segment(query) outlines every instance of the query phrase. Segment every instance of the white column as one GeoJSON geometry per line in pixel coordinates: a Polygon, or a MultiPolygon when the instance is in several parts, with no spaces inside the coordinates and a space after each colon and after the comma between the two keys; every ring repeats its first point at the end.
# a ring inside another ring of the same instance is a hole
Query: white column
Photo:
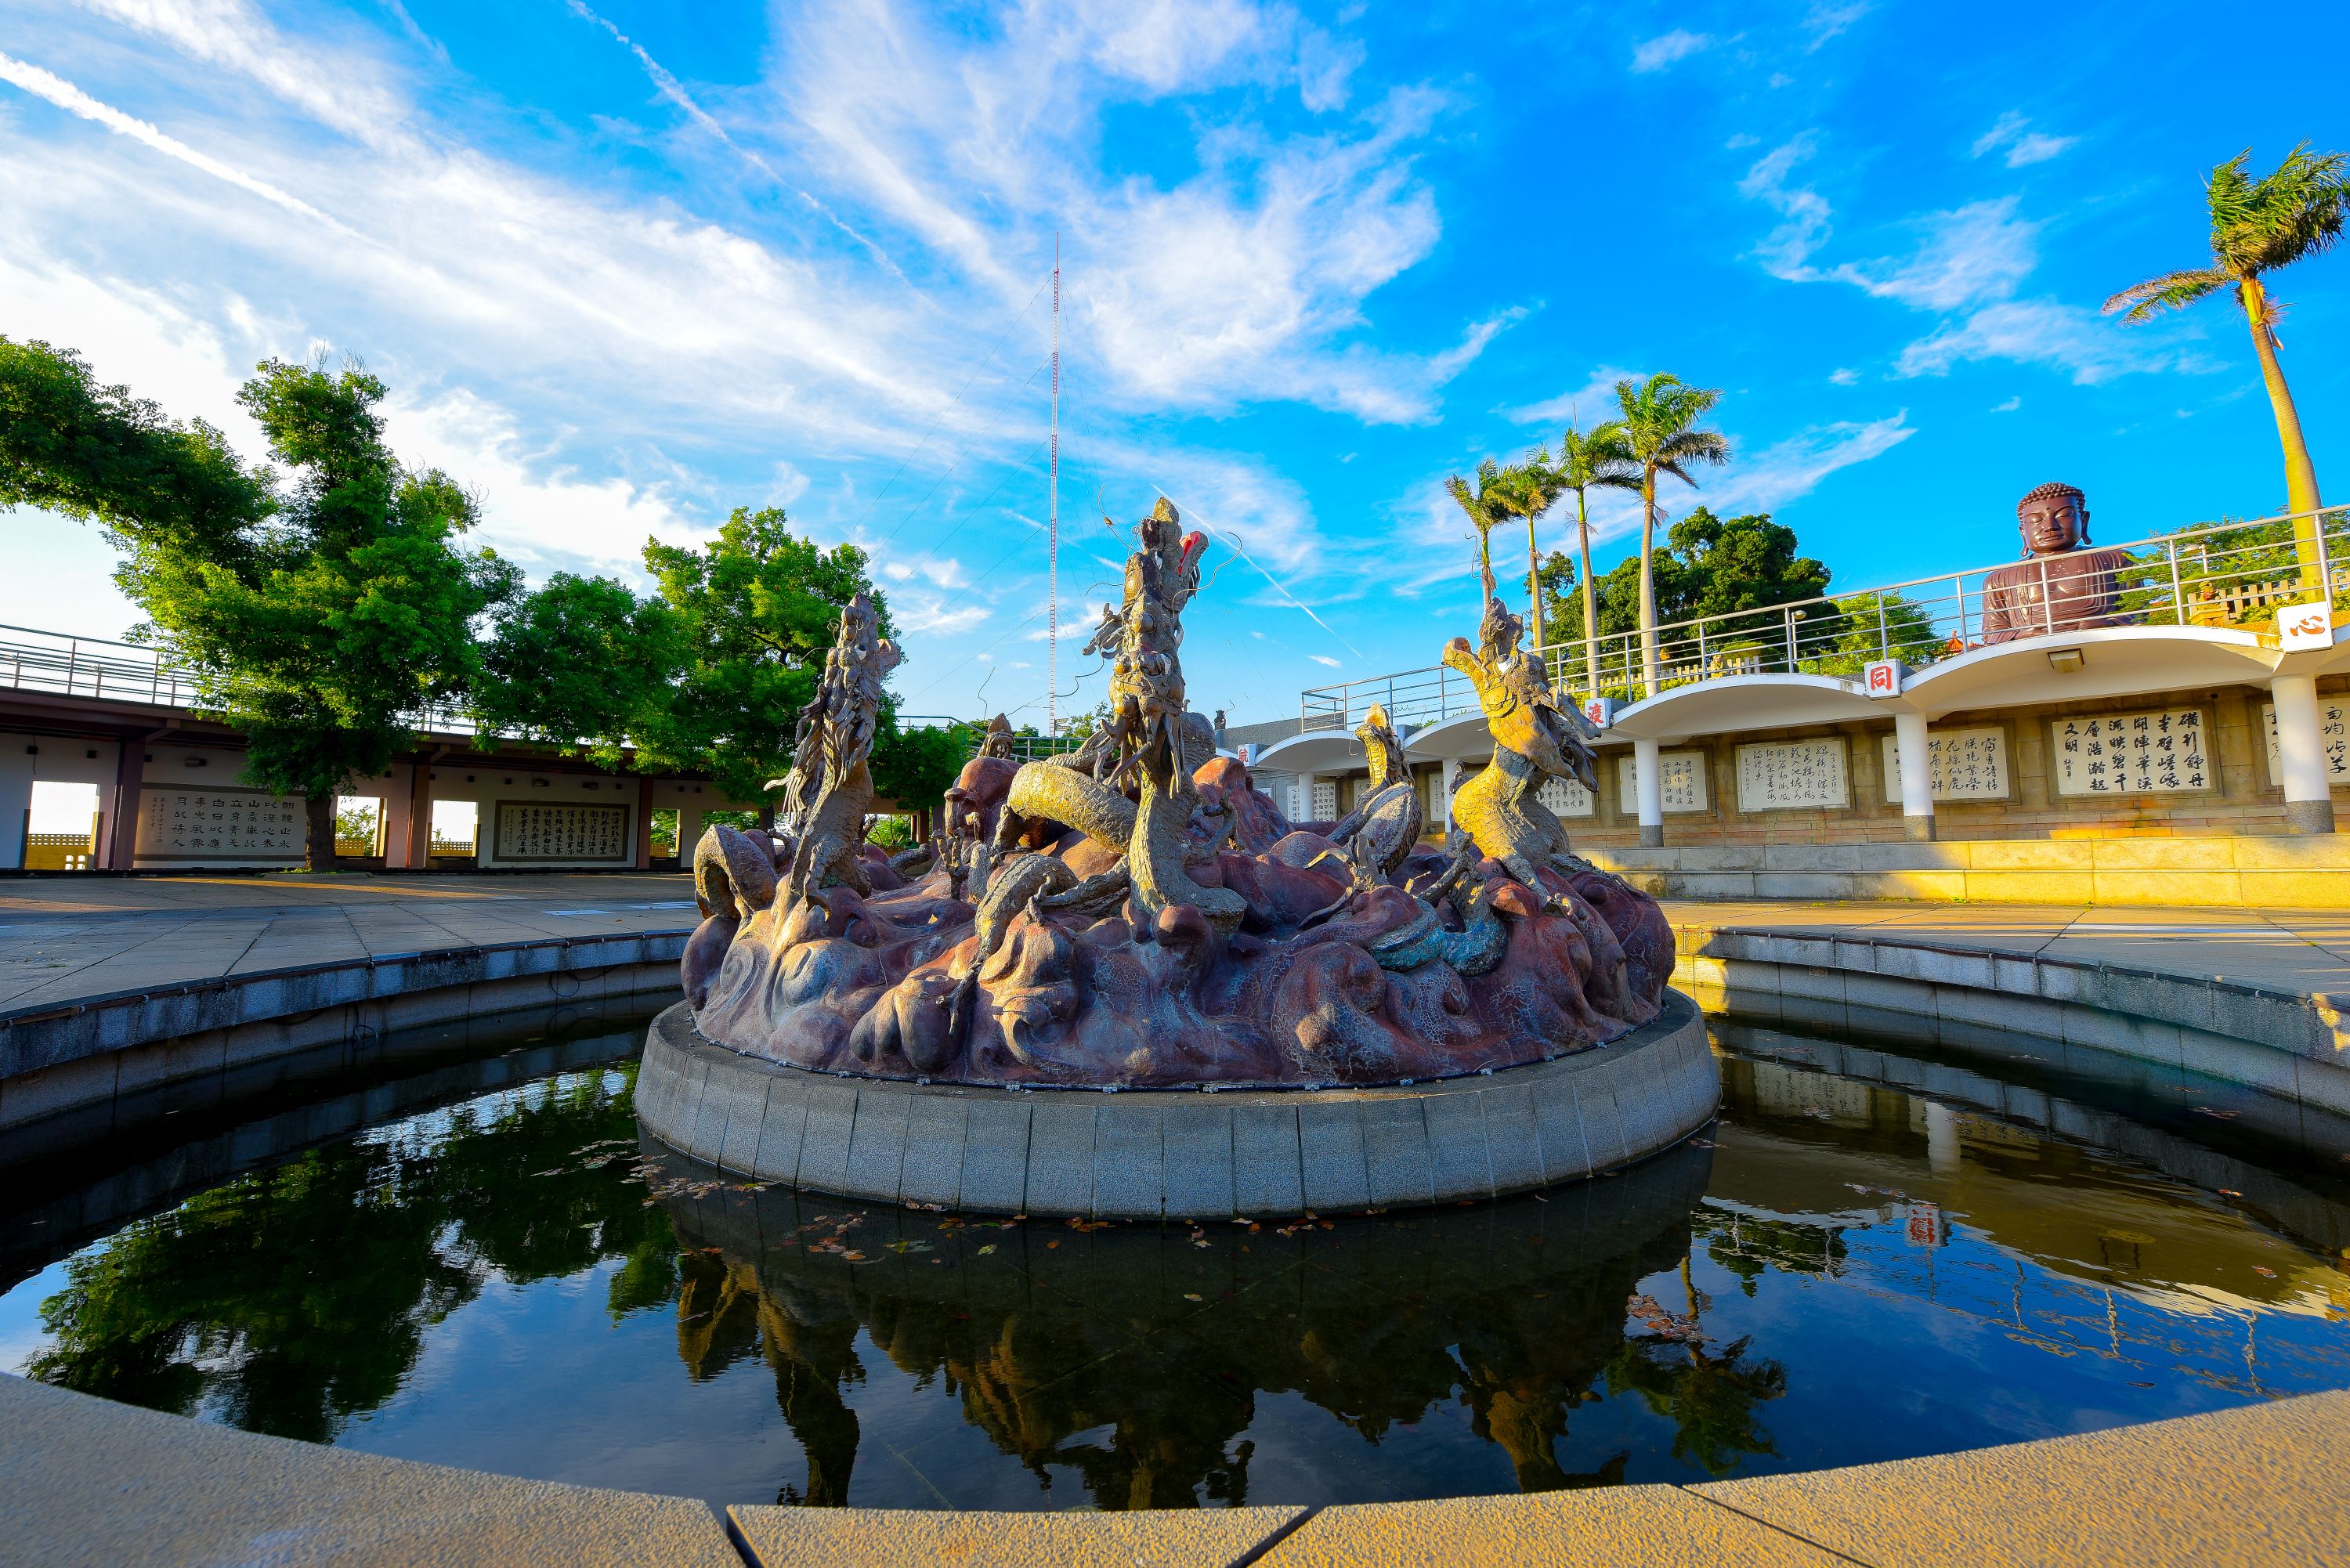
{"type": "Polygon", "coordinates": [[[1639,826],[1639,842],[1642,846],[1661,846],[1664,842],[1661,799],[1661,777],[1659,742],[1652,740],[1636,740],[1634,745],[1638,819],[1639,826]]]}
{"type": "Polygon", "coordinates": [[[1320,820],[1316,815],[1318,809],[1317,801],[1318,785],[1322,781],[1322,775],[1307,774],[1299,775],[1302,795],[1301,820],[1320,820]]]}
{"type": "Polygon", "coordinates": [[[2271,680],[2280,756],[2281,781],[2289,826],[2298,833],[2328,834],[2335,831],[2328,763],[2324,749],[2314,676],[2278,674],[2271,680]]]}
{"type": "Polygon", "coordinates": [[[1962,1158],[1958,1116],[1953,1110],[1939,1103],[1928,1101],[1925,1107],[1928,1137],[1929,1167],[1938,1175],[1955,1175],[1960,1168],[1962,1158]]]}
{"type": "Polygon", "coordinates": [[[681,802],[679,806],[678,835],[681,869],[689,871],[692,868],[695,850],[702,833],[702,808],[681,802]]]}
{"type": "Polygon", "coordinates": [[[1932,797],[1927,718],[1920,713],[1897,711],[1894,716],[1902,807],[1907,836],[1911,839],[1930,840],[1936,836],[1934,805],[1932,797]]]}
{"type": "Polygon", "coordinates": [[[1452,795],[1462,765],[1458,759],[1446,758],[1440,762],[1440,810],[1445,831],[1449,835],[1453,827],[1452,795]]]}

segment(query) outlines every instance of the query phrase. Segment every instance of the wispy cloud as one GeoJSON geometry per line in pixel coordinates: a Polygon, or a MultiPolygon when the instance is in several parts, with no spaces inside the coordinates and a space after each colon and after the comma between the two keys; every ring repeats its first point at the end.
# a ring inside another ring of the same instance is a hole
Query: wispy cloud
{"type": "Polygon", "coordinates": [[[2168,370],[2194,371],[2210,368],[2193,355],[2142,338],[2126,337],[2085,307],[2043,299],[2005,301],[1989,306],[1905,348],[1896,365],[1897,375],[1908,376],[1943,375],[1960,362],[1999,358],[2045,365],[2069,374],[2076,385],[2096,385],[2127,375],[2168,370]]]}
{"type": "Polygon", "coordinates": [[[2054,160],[2077,143],[2078,137],[2060,137],[2029,130],[2031,122],[2018,111],[2008,111],[1972,145],[1972,155],[1978,160],[1995,151],[2005,150],[2005,165],[2012,170],[2054,160]]]}
{"type": "Polygon", "coordinates": [[[1600,421],[1617,416],[1616,388],[1619,380],[1642,380],[1646,373],[1612,366],[1603,366],[1596,369],[1583,385],[1544,400],[1503,410],[1505,417],[1519,424],[1549,426],[1577,420],[1585,429],[1600,421]]]}
{"type": "Polygon", "coordinates": [[[1659,71],[1711,47],[1715,40],[1710,36],[1677,28],[1637,45],[1634,50],[1631,68],[1636,74],[1659,71]]]}

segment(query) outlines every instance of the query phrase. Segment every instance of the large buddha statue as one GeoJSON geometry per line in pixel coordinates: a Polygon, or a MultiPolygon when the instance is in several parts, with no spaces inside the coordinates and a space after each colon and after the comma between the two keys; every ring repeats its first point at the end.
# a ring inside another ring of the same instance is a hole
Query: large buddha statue
{"type": "Polygon", "coordinates": [[[2116,571],[2128,563],[2126,555],[2116,548],[2091,548],[2084,493],[2074,486],[2051,483],[2035,487],[2020,501],[2017,511],[2024,559],[1989,574],[1983,586],[1983,644],[1999,644],[2017,638],[2120,624],[2122,618],[2113,613],[2116,598],[2116,571]]]}

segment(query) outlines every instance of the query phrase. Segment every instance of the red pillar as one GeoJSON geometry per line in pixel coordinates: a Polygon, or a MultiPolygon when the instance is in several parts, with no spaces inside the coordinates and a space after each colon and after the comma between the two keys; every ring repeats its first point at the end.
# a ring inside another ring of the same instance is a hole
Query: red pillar
{"type": "Polygon", "coordinates": [[[640,870],[650,869],[651,857],[654,784],[650,776],[640,776],[639,780],[636,838],[635,867],[640,870]]]}
{"type": "Polygon", "coordinates": [[[401,861],[409,869],[429,869],[432,812],[431,760],[421,752],[412,762],[408,840],[401,861]]]}

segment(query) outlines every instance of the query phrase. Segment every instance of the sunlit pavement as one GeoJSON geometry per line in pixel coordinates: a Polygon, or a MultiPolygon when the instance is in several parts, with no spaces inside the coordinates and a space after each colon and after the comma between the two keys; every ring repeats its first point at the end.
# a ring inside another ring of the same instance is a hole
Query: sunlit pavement
{"type": "MultiPolygon", "coordinates": [[[[698,920],[685,874],[443,875],[402,877],[367,874],[27,878],[0,882],[0,1016],[147,986],[372,957],[599,933],[688,931],[698,920]]],[[[2064,958],[2312,992],[2350,990],[2350,909],[2326,910],[1669,900],[1664,908],[1676,927],[1848,934],[2064,958]]]]}
{"type": "Polygon", "coordinates": [[[697,920],[689,877],[681,874],[446,875],[404,877],[361,874],[106,877],[46,877],[0,881],[0,1017],[140,989],[279,969],[568,937],[690,930],[697,920]]]}

